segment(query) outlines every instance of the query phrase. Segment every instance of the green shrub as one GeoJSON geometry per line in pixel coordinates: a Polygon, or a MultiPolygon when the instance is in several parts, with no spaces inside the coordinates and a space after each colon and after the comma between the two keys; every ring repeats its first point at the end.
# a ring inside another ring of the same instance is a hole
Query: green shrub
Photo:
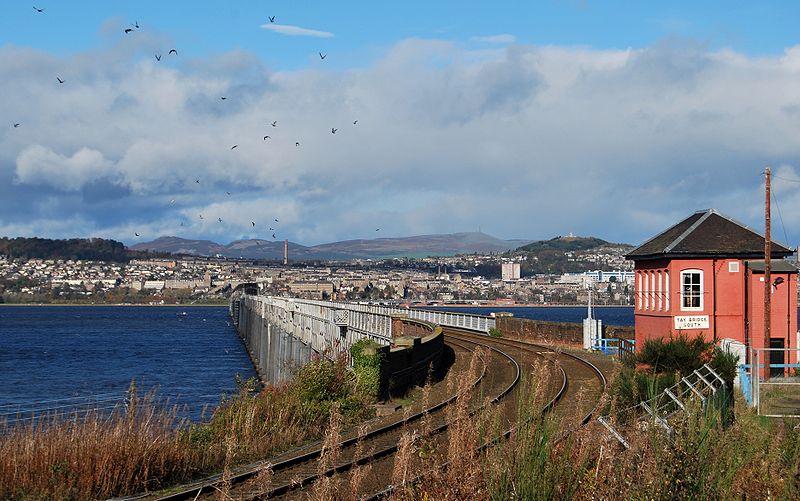
{"type": "Polygon", "coordinates": [[[383,354],[380,350],[381,346],[377,342],[364,338],[352,345],[350,349],[353,361],[353,372],[355,376],[356,390],[372,398],[380,398],[383,387],[381,369],[383,354]]]}
{"type": "Polygon", "coordinates": [[[685,334],[681,334],[676,337],[671,337],[666,341],[660,338],[646,341],[637,357],[638,362],[650,365],[655,373],[664,372],[677,372],[688,374],[699,368],[711,358],[713,343],[704,341],[702,334],[690,340],[685,334]]]}
{"type": "Polygon", "coordinates": [[[503,334],[499,329],[495,328],[491,328],[489,331],[489,335],[493,337],[503,337],[503,334]]]}

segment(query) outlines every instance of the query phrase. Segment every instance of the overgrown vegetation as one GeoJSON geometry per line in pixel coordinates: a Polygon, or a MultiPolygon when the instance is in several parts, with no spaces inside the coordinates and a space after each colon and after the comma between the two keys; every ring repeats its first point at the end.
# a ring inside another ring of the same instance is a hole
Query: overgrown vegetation
{"type": "Polygon", "coordinates": [[[383,359],[383,354],[380,350],[381,346],[378,343],[367,338],[363,338],[351,346],[351,352],[353,363],[353,372],[355,376],[357,390],[375,398],[380,398],[383,391],[381,377],[381,367],[383,359]]]}
{"type": "Polygon", "coordinates": [[[489,329],[489,335],[493,337],[503,337],[503,332],[498,329],[493,327],[489,329]]]}
{"type": "MultiPolygon", "coordinates": [[[[456,382],[459,399],[450,412],[451,427],[447,435],[433,435],[425,425],[408,429],[399,442],[390,483],[395,487],[390,498],[402,500],[435,499],[504,500],[510,499],[543,500],[642,499],[667,500],[690,499],[798,499],[800,492],[800,429],[792,421],[764,421],[749,413],[743,413],[737,422],[726,429],[717,413],[706,413],[697,407],[673,420],[674,436],[670,439],[657,427],[631,423],[617,428],[632,447],[626,450],[595,421],[571,434],[563,433],[573,427],[571,420],[556,413],[543,414],[551,368],[541,366],[534,369],[522,390],[515,420],[518,424],[507,440],[491,440],[506,428],[504,414],[499,407],[489,406],[473,415],[471,404],[480,400],[479,390],[456,382]]],[[[364,473],[359,467],[354,473],[325,478],[312,487],[310,499],[357,499],[364,473]]],[[[326,443],[337,443],[337,427],[332,425],[326,443]]],[[[469,381],[468,371],[463,375],[457,375],[450,381],[469,381]]]]}
{"type": "Polygon", "coordinates": [[[97,499],[155,490],[267,456],[309,440],[320,438],[333,407],[339,409],[343,426],[349,426],[372,415],[371,398],[357,391],[354,380],[343,358],[333,362],[319,358],[298,369],[293,379],[288,383],[269,386],[256,394],[251,383],[242,384],[240,393],[222,402],[207,423],[187,426],[176,418],[176,410],[162,408],[150,397],[138,400],[133,393],[127,409],[117,409],[111,416],[95,413],[52,416],[0,430],[0,499],[97,499]]]}

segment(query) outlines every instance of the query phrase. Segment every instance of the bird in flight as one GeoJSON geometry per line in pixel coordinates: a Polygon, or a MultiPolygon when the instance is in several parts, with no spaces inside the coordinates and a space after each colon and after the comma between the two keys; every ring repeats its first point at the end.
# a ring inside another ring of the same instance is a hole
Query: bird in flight
{"type": "Polygon", "coordinates": [[[175,49],[171,49],[168,53],[168,55],[174,53],[175,53],[176,56],[177,54],[177,50],[175,49]]]}
{"type": "Polygon", "coordinates": [[[218,217],[218,220],[221,224],[222,222],[222,221],[221,217],[218,217]]]}
{"type": "Polygon", "coordinates": [[[271,125],[274,127],[276,127],[277,121],[273,121],[271,125]]]}
{"type": "Polygon", "coordinates": [[[376,231],[380,231],[380,228],[377,228],[375,231],[378,232],[376,231]]]}
{"type": "Polygon", "coordinates": [[[274,228],[270,227],[269,228],[270,231],[274,231],[274,228]]]}
{"type": "Polygon", "coordinates": [[[334,134],[335,134],[338,129],[334,128],[331,128],[331,133],[334,134]]]}
{"type": "Polygon", "coordinates": [[[300,143],[298,142],[295,143],[297,148],[298,147],[300,146],[300,143]]]}
{"type": "Polygon", "coordinates": [[[199,179],[196,179],[196,184],[199,184],[200,183],[199,179]]]}
{"type": "Polygon", "coordinates": [[[156,54],[155,57],[157,61],[161,61],[161,57],[163,56],[156,54]]]}
{"type": "Polygon", "coordinates": [[[41,8],[41,9],[34,6],[33,7],[33,8],[36,12],[41,13],[43,13],[44,9],[45,8],[41,8]]]}
{"type": "Polygon", "coordinates": [[[57,78],[57,82],[58,80],[59,84],[63,84],[64,83],[64,79],[63,81],[58,75],[57,78]]]}
{"type": "Polygon", "coordinates": [[[221,100],[225,100],[228,98],[226,96],[222,96],[221,99],[221,100]]]}
{"type": "Polygon", "coordinates": [[[272,138],[268,135],[265,135],[263,138],[263,140],[269,139],[272,138]]]}
{"type": "Polygon", "coordinates": [[[358,120],[355,120],[353,123],[353,125],[356,125],[358,122],[358,120]]]}
{"type": "Polygon", "coordinates": [[[17,128],[22,124],[18,123],[14,123],[13,126],[15,128],[17,128]]]}
{"type": "Polygon", "coordinates": [[[140,233],[139,235],[136,231],[135,234],[135,236],[138,237],[140,236],[140,233]]]}
{"type": "Polygon", "coordinates": [[[269,19],[270,23],[274,23],[275,19],[275,16],[269,16],[269,19]]]}
{"type": "Polygon", "coordinates": [[[171,205],[175,203],[175,199],[171,199],[170,202],[171,205]]]}
{"type": "Polygon", "coordinates": [[[126,28],[124,31],[125,34],[128,34],[134,30],[130,28],[126,28]]]}
{"type": "Polygon", "coordinates": [[[252,226],[255,227],[255,222],[253,222],[251,221],[252,226]]]}
{"type": "Polygon", "coordinates": [[[324,60],[326,58],[327,54],[324,54],[320,52],[318,53],[321,59],[324,60]]]}
{"type": "Polygon", "coordinates": [[[184,222],[180,222],[180,226],[183,227],[184,226],[184,222]]]}
{"type": "Polygon", "coordinates": [[[272,235],[273,238],[276,238],[276,236],[274,232],[272,235]]]}
{"type": "Polygon", "coordinates": [[[229,196],[232,194],[228,191],[226,191],[226,194],[229,196]]]}
{"type": "Polygon", "coordinates": [[[136,29],[138,29],[141,27],[138,25],[138,21],[136,21],[134,25],[136,29]]]}
{"type": "Polygon", "coordinates": [[[200,213],[199,217],[202,221],[203,218],[203,215],[201,214],[200,213]]]}
{"type": "Polygon", "coordinates": [[[234,149],[238,147],[238,144],[234,144],[231,148],[232,149],[234,149]]]}
{"type": "Polygon", "coordinates": [[[276,217],[274,220],[275,222],[279,222],[279,221],[276,217]]]}

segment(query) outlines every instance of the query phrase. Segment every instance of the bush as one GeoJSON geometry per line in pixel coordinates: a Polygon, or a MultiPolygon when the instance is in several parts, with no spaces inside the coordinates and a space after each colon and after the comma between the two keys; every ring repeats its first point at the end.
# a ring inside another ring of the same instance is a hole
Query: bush
{"type": "Polygon", "coordinates": [[[690,340],[686,335],[682,334],[676,337],[671,337],[666,341],[660,338],[646,341],[637,357],[637,362],[650,365],[655,373],[663,372],[688,374],[699,368],[711,359],[713,343],[704,341],[702,334],[690,340]]]}
{"type": "Polygon", "coordinates": [[[491,328],[489,331],[489,335],[493,337],[503,337],[503,334],[499,329],[495,328],[491,328]]]}
{"type": "Polygon", "coordinates": [[[355,376],[356,386],[356,390],[372,398],[378,398],[381,396],[383,384],[382,383],[381,366],[383,358],[383,354],[380,350],[381,346],[377,343],[368,339],[364,338],[353,344],[350,350],[353,360],[353,371],[355,376]]]}

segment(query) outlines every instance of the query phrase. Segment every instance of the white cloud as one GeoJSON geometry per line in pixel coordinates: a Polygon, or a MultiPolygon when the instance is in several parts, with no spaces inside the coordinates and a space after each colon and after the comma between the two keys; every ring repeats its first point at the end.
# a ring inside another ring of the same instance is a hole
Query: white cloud
{"type": "Polygon", "coordinates": [[[516,42],[516,36],[509,34],[495,34],[497,35],[482,36],[478,36],[472,37],[472,40],[480,42],[488,43],[493,44],[508,44],[516,42]]]}
{"type": "Polygon", "coordinates": [[[32,145],[24,149],[17,158],[16,179],[18,183],[45,184],[59,189],[76,190],[88,182],[103,176],[111,164],[99,151],[83,147],[70,156],[59,154],[46,147],[39,145],[32,145]]]}
{"type": "MultiPolygon", "coordinates": [[[[799,46],[774,57],[753,57],[729,51],[712,52],[700,45],[669,42],[638,50],[597,50],[586,47],[542,47],[519,44],[476,52],[449,41],[409,39],[395,45],[368,67],[339,71],[335,69],[274,72],[245,50],[190,61],[180,67],[156,63],[151,54],[118,48],[61,58],[29,49],[0,47],[0,109],[21,128],[0,127],[0,234],[40,229],[42,236],[107,236],[130,241],[133,230],[149,237],[167,234],[224,241],[253,235],[251,220],[263,228],[276,217],[281,220],[279,235],[304,244],[351,238],[372,238],[377,227],[386,236],[481,229],[504,238],[547,238],[570,231],[637,244],[699,208],[715,207],[754,227],[761,226],[762,171],[767,162],[778,166],[776,176],[791,178],[800,170],[800,89],[797,85],[799,46]],[[69,68],[65,85],[55,84],[52,67],[69,68]],[[64,214],[71,214],[70,225],[56,224],[64,214]]],[[[800,236],[800,183],[787,184],[776,178],[774,185],[790,241],[800,236]]]]}
{"type": "Polygon", "coordinates": [[[295,36],[306,36],[322,38],[329,38],[334,36],[334,34],[330,32],[312,29],[291,25],[286,25],[270,23],[260,24],[260,28],[286,35],[295,36]]]}

